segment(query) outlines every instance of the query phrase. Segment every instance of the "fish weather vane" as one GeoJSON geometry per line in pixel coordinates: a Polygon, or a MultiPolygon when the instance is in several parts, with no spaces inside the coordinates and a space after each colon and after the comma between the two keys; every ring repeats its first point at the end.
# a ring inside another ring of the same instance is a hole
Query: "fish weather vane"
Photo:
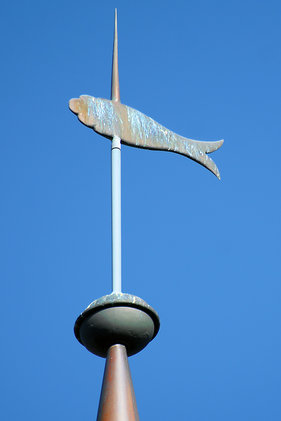
{"type": "Polygon", "coordinates": [[[69,101],[69,109],[77,115],[79,120],[85,125],[101,135],[112,140],[111,150],[112,164],[112,293],[94,301],[78,318],[74,328],[77,339],[92,353],[107,358],[104,378],[98,414],[98,421],[121,421],[138,420],[137,411],[127,358],[143,349],[157,334],[160,324],[158,315],[153,308],[140,298],[129,294],[123,294],[121,287],[121,144],[142,148],[169,151],[181,154],[197,162],[205,167],[220,179],[219,170],[214,162],[208,155],[222,146],[224,140],[212,141],[199,141],[183,137],[169,130],[149,117],[138,111],[121,103],[120,98],[118,58],[117,12],[115,9],[115,22],[112,73],[111,100],[97,98],[87,95],[82,95],[69,101]]]}

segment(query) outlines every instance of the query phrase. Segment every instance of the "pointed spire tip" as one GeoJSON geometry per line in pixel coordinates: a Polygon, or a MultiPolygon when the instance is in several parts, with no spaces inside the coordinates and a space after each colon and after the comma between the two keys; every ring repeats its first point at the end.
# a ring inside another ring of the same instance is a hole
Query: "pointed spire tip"
{"type": "Polygon", "coordinates": [[[118,60],[118,43],[117,22],[117,8],[115,8],[115,18],[114,39],[113,51],[112,72],[112,78],[111,93],[111,97],[112,101],[119,102],[120,102],[120,94],[119,81],[118,60]]]}

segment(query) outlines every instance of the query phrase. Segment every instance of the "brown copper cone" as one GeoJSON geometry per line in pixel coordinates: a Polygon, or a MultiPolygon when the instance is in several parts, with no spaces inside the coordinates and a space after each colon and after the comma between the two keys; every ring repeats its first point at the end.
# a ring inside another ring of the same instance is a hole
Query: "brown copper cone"
{"type": "Polygon", "coordinates": [[[126,349],[124,345],[114,345],[108,350],[101,394],[97,418],[97,421],[139,421],[139,419],[133,387],[128,360],[126,349]]]}

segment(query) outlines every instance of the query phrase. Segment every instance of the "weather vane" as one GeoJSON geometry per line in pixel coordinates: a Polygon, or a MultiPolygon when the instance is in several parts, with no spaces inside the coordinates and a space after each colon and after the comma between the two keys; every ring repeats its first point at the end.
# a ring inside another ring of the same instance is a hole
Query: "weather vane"
{"type": "Polygon", "coordinates": [[[129,294],[122,293],[121,284],[121,144],[142,148],[169,151],[181,154],[197,162],[205,167],[220,178],[219,170],[208,154],[215,151],[222,146],[223,140],[209,142],[194,140],[183,137],[167,129],[149,117],[138,111],[121,103],[120,98],[118,58],[117,12],[115,9],[115,23],[112,70],[111,100],[102,99],[84,95],[69,101],[70,110],[77,115],[81,122],[103,136],[112,140],[111,152],[112,162],[112,293],[92,302],[86,310],[78,317],[74,328],[77,339],[92,353],[107,358],[97,421],[127,421],[138,420],[138,415],[127,358],[143,349],[158,333],[160,323],[158,315],[153,308],[140,298],[129,294]]]}

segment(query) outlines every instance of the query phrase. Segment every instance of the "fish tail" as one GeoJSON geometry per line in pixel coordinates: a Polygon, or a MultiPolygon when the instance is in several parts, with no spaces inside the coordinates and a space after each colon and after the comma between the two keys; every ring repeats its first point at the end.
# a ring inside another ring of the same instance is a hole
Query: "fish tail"
{"type": "Polygon", "coordinates": [[[210,153],[215,151],[221,147],[224,141],[225,140],[221,140],[212,142],[208,142],[198,141],[186,138],[181,138],[181,148],[177,152],[188,157],[197,162],[209,170],[220,179],[220,174],[218,169],[215,163],[208,155],[210,153]]]}
{"type": "Polygon", "coordinates": [[[222,140],[210,142],[197,141],[201,145],[199,146],[202,151],[203,152],[207,154],[211,153],[217,150],[221,147],[224,142],[223,138],[222,140]]]}

